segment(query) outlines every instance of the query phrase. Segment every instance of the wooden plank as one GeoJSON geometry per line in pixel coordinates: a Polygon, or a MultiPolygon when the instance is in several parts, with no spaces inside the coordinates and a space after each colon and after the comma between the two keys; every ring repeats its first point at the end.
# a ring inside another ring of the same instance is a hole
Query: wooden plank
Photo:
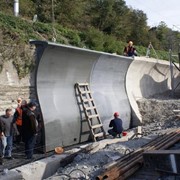
{"type": "Polygon", "coordinates": [[[93,115],[89,115],[88,118],[90,119],[95,118],[100,116],[97,114],[93,115]]]}
{"type": "Polygon", "coordinates": [[[92,107],[85,107],[86,110],[92,110],[97,108],[94,106],[90,106],[92,107]]]}
{"type": "Polygon", "coordinates": [[[91,126],[93,130],[94,129],[99,128],[103,126],[102,124],[99,124],[91,126]]]}
{"type": "Polygon", "coordinates": [[[77,83],[78,86],[88,86],[88,83],[77,83]]]}
{"type": "Polygon", "coordinates": [[[83,102],[89,102],[94,100],[91,98],[89,99],[83,99],[83,102]]]}
{"type": "Polygon", "coordinates": [[[64,167],[70,163],[73,162],[74,158],[80,153],[87,153],[92,150],[98,146],[98,144],[93,144],[95,143],[91,144],[84,148],[80,150],[79,151],[72,154],[71,154],[60,161],[60,166],[64,167]]]}
{"type": "Polygon", "coordinates": [[[102,131],[101,133],[95,134],[93,135],[96,137],[103,137],[104,135],[104,133],[102,131]]]}
{"type": "Polygon", "coordinates": [[[80,91],[82,95],[83,94],[90,94],[92,92],[90,91],[80,91]]]}

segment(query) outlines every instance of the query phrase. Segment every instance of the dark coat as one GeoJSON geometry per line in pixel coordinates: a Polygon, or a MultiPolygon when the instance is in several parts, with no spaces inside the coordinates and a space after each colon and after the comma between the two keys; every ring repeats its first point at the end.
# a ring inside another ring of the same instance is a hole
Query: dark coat
{"type": "Polygon", "coordinates": [[[110,127],[112,127],[114,132],[118,133],[118,134],[122,132],[123,130],[122,124],[122,120],[119,118],[115,118],[111,120],[109,126],[110,127]]]}
{"type": "Polygon", "coordinates": [[[28,108],[24,108],[23,110],[22,117],[22,134],[24,138],[29,137],[37,134],[37,122],[35,114],[27,107],[28,108]]]}

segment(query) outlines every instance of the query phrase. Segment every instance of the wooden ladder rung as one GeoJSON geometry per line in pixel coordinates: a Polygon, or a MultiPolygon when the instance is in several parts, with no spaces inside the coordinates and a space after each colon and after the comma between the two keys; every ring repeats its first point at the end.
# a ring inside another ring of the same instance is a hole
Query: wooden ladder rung
{"type": "Polygon", "coordinates": [[[77,85],[82,86],[88,86],[88,83],[77,83],[77,85]]]}
{"type": "Polygon", "coordinates": [[[88,94],[89,93],[90,95],[91,91],[80,91],[82,95],[83,94],[88,94]]]}
{"type": "Polygon", "coordinates": [[[96,124],[98,125],[93,125],[91,126],[93,130],[94,129],[99,128],[103,126],[102,124],[96,124]]]}
{"type": "Polygon", "coordinates": [[[97,134],[94,134],[94,137],[103,137],[105,135],[103,134],[105,133],[101,132],[97,134]]]}
{"type": "Polygon", "coordinates": [[[88,102],[93,101],[92,97],[91,99],[83,99],[83,102],[88,102]]]}
{"type": "Polygon", "coordinates": [[[90,106],[92,107],[85,107],[86,110],[90,110],[95,109],[97,108],[94,106],[90,106]]]}
{"type": "Polygon", "coordinates": [[[88,115],[88,117],[89,119],[99,117],[99,115],[97,114],[93,115],[88,115]]]}

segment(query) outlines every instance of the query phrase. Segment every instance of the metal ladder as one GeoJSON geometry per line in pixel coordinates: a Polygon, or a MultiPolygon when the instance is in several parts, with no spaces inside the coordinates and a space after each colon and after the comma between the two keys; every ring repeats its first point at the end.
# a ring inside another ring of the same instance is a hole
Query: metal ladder
{"type": "Polygon", "coordinates": [[[75,86],[75,88],[77,91],[81,101],[83,109],[85,115],[85,119],[87,120],[89,127],[91,136],[93,140],[93,141],[97,141],[98,138],[106,138],[106,135],[103,126],[102,122],[99,115],[93,99],[91,93],[90,89],[89,88],[89,84],[87,83],[76,83],[75,86]]]}

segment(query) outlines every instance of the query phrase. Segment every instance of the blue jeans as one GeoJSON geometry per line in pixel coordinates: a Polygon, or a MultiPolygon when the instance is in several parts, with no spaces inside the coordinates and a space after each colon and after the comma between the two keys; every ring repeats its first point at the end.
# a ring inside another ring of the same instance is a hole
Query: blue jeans
{"type": "Polygon", "coordinates": [[[28,159],[31,159],[33,155],[34,148],[36,140],[36,136],[34,135],[30,136],[24,138],[25,142],[25,153],[28,159]]]}
{"type": "Polygon", "coordinates": [[[11,136],[6,136],[8,137],[4,136],[3,136],[1,137],[2,143],[2,148],[3,156],[10,157],[11,157],[12,153],[13,139],[13,137],[11,136]]]}

